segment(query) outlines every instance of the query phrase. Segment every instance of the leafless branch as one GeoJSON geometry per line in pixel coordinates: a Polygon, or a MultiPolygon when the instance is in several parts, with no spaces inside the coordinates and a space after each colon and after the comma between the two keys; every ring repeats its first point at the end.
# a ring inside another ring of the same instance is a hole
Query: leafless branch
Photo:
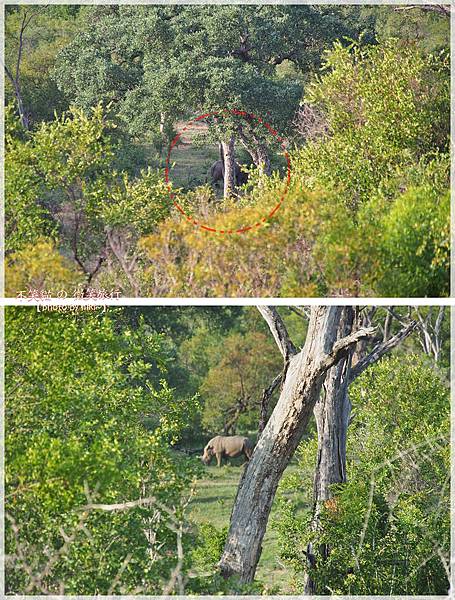
{"type": "Polygon", "coordinates": [[[183,534],[183,525],[181,524],[176,532],[177,538],[177,563],[171,574],[168,584],[164,587],[163,594],[168,596],[175,588],[177,583],[178,589],[178,593],[183,596],[184,592],[184,587],[182,574],[183,562],[184,555],[183,554],[183,546],[182,542],[183,534]]]}
{"type": "Polygon", "coordinates": [[[443,343],[442,335],[442,326],[445,316],[445,307],[440,307],[436,318],[433,324],[433,307],[429,308],[426,316],[423,316],[420,309],[416,307],[414,312],[418,320],[419,341],[424,352],[428,355],[433,357],[435,363],[438,363],[443,343]]]}
{"type": "Polygon", "coordinates": [[[297,109],[292,122],[298,133],[306,140],[316,140],[328,136],[329,130],[327,119],[324,114],[320,112],[317,108],[306,103],[305,103],[297,109]]]}
{"type": "Polygon", "coordinates": [[[289,306],[288,309],[292,312],[300,317],[305,321],[309,321],[310,316],[310,312],[308,308],[307,307],[303,307],[289,306]]]}
{"type": "Polygon", "coordinates": [[[116,232],[110,228],[106,229],[107,240],[110,248],[119,263],[129,282],[134,296],[139,296],[139,286],[133,274],[134,274],[135,269],[138,257],[134,254],[131,258],[128,259],[124,241],[123,241],[120,233],[116,232]]]}
{"type": "Polygon", "coordinates": [[[318,371],[322,373],[326,371],[340,360],[344,356],[347,354],[352,346],[361,340],[371,337],[377,331],[377,327],[370,327],[366,328],[362,328],[335,342],[332,351],[326,355],[321,361],[318,367],[318,371]]]}
{"type": "Polygon", "coordinates": [[[108,591],[108,595],[112,594],[119,583],[121,579],[121,577],[125,569],[131,560],[132,559],[132,555],[131,553],[127,555],[119,569],[108,591]]]}
{"type": "Polygon", "coordinates": [[[258,435],[260,435],[264,429],[267,422],[267,416],[270,400],[273,394],[276,389],[281,383],[283,379],[283,372],[280,372],[273,380],[269,386],[263,390],[260,403],[260,417],[258,427],[258,435]]]}
{"type": "Polygon", "coordinates": [[[380,360],[383,356],[409,336],[415,328],[417,324],[417,321],[412,321],[398,332],[396,335],[384,342],[377,344],[369,354],[362,359],[351,369],[350,382],[351,383],[367,368],[371,365],[380,360]]]}
{"type": "Polygon", "coordinates": [[[286,327],[281,317],[275,307],[259,306],[257,308],[267,323],[278,347],[285,361],[288,362],[290,357],[296,354],[297,350],[291,340],[286,327]]]}
{"type": "Polygon", "coordinates": [[[419,9],[423,11],[429,12],[433,12],[441,15],[442,16],[450,18],[450,6],[442,4],[427,4],[425,5],[419,4],[415,5],[410,5],[395,7],[394,10],[400,12],[415,9],[419,9]]]}

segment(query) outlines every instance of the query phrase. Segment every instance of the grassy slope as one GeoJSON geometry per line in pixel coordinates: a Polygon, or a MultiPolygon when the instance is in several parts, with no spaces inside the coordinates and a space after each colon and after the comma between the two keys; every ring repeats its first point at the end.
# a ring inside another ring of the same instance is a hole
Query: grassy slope
{"type": "MultiPolygon", "coordinates": [[[[197,523],[210,523],[220,528],[228,525],[239,479],[243,469],[241,465],[224,465],[219,469],[215,466],[207,467],[207,478],[199,480],[197,487],[197,494],[191,505],[190,516],[197,523]]],[[[257,572],[257,579],[269,586],[279,586],[281,593],[292,593],[289,584],[291,575],[279,558],[277,537],[270,525],[263,540],[263,550],[257,572]]],[[[285,472],[287,474],[295,470],[295,466],[291,464],[285,472]]],[[[274,514],[274,508],[272,507],[271,519],[274,514]]]]}

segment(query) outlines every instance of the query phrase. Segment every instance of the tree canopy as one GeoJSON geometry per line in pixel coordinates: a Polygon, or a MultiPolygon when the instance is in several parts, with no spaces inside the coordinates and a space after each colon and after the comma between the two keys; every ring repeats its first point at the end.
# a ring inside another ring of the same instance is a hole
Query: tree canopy
{"type": "Polygon", "coordinates": [[[449,23],[446,11],[374,6],[118,6],[84,7],[10,7],[7,12],[7,109],[6,164],[7,294],[55,287],[45,268],[51,260],[62,273],[61,287],[67,294],[77,286],[111,289],[128,296],[369,296],[447,296],[449,287],[449,124],[450,120],[449,23]],[[38,67],[37,51],[47,52],[41,89],[35,92],[28,74],[38,67]],[[52,258],[39,259],[42,245],[52,249],[52,258]],[[50,106],[45,110],[36,97],[47,93],[50,106]]]}

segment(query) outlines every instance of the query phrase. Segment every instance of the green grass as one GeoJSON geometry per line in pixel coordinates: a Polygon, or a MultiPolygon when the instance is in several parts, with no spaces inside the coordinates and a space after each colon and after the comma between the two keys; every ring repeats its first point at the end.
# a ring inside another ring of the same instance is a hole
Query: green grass
{"type": "MultiPolygon", "coordinates": [[[[196,495],[190,506],[190,519],[197,524],[210,523],[219,529],[229,525],[230,516],[240,477],[243,470],[243,464],[234,464],[243,461],[235,459],[231,465],[224,464],[218,469],[215,465],[206,467],[207,477],[197,482],[196,495]]],[[[289,584],[291,573],[280,560],[277,536],[270,524],[263,540],[263,550],[255,577],[270,588],[278,586],[281,593],[290,593],[289,584]]],[[[296,470],[296,465],[290,464],[284,474],[288,474],[296,470]]],[[[269,524],[275,513],[274,506],[272,508],[269,524]]]]}
{"type": "Polygon", "coordinates": [[[207,128],[206,124],[198,123],[194,123],[190,125],[183,123],[178,123],[176,128],[180,133],[184,127],[187,127],[186,131],[181,134],[178,145],[172,150],[171,157],[171,161],[170,178],[176,187],[181,187],[187,190],[203,184],[207,182],[210,183],[210,167],[215,161],[219,159],[219,152],[216,145],[199,147],[193,143],[195,135],[203,133],[207,128]]]}

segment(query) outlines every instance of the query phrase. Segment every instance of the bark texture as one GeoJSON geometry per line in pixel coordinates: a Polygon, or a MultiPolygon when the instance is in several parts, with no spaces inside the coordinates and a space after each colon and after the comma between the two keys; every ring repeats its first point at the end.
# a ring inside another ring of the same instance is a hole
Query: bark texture
{"type": "MultiPolygon", "coordinates": [[[[390,337],[390,319],[387,313],[383,328],[383,339],[367,354],[365,339],[357,345],[355,367],[352,360],[354,349],[329,370],[325,382],[325,392],[315,406],[314,412],[316,420],[318,437],[318,453],[314,479],[314,503],[311,527],[316,536],[320,526],[320,515],[321,503],[332,498],[331,485],[346,482],[346,452],[347,432],[351,417],[351,405],[348,394],[349,385],[367,368],[378,361],[411,334],[417,325],[415,321],[408,323],[394,336],[390,337]]],[[[327,558],[331,548],[317,542],[308,544],[306,552],[307,568],[304,590],[306,595],[324,594],[328,591],[317,589],[311,572],[317,568],[319,563],[327,558]]],[[[355,313],[353,307],[345,307],[340,323],[340,336],[349,336],[355,324],[355,313]]],[[[371,324],[372,315],[368,315],[367,323],[371,324]]]]}
{"type": "Polygon", "coordinates": [[[262,174],[269,176],[271,175],[271,163],[267,147],[264,141],[254,133],[251,134],[251,140],[245,134],[243,128],[239,127],[238,131],[240,140],[242,144],[250,155],[254,163],[262,174]]]}
{"type": "MultiPolygon", "coordinates": [[[[331,498],[330,485],[337,483],[342,483],[346,481],[346,436],[350,415],[351,407],[347,392],[350,381],[350,372],[352,356],[352,348],[347,356],[343,358],[328,371],[324,386],[325,393],[322,394],[314,409],[318,435],[318,451],[314,482],[314,502],[319,502],[331,498]]],[[[340,321],[340,337],[344,337],[352,332],[354,317],[354,311],[352,307],[344,307],[342,317],[340,321]]]]}
{"type": "Polygon", "coordinates": [[[236,190],[235,169],[235,141],[233,136],[228,142],[222,142],[224,171],[224,197],[225,199],[234,195],[236,190]]]}
{"type": "MultiPolygon", "coordinates": [[[[220,564],[221,572],[225,578],[236,574],[242,583],[247,583],[253,580],[262,547],[262,541],[278,483],[305,430],[319,395],[326,371],[349,353],[351,346],[363,337],[371,335],[372,330],[362,330],[341,340],[337,339],[343,307],[312,307],[305,347],[298,353],[290,356],[278,402],[258,441],[252,457],[240,481],[231,517],[230,529],[220,564]]],[[[289,345],[281,337],[286,335],[281,331],[275,338],[284,356],[289,345]]]]}
{"type": "MultiPolygon", "coordinates": [[[[318,443],[317,460],[314,477],[312,530],[317,532],[320,525],[320,506],[322,502],[330,499],[332,495],[331,488],[333,484],[346,482],[346,450],[347,432],[351,410],[351,405],[348,395],[353,349],[328,371],[324,385],[324,390],[314,408],[314,413],[317,427],[318,443]]],[[[330,550],[326,545],[309,543],[306,550],[306,557],[308,568],[304,588],[305,594],[312,595],[319,592],[311,575],[312,569],[316,568],[319,561],[327,558],[330,550]],[[317,554],[314,548],[317,547],[317,554]]],[[[339,337],[343,337],[352,333],[354,321],[354,308],[345,306],[339,324],[339,337]]]]}

